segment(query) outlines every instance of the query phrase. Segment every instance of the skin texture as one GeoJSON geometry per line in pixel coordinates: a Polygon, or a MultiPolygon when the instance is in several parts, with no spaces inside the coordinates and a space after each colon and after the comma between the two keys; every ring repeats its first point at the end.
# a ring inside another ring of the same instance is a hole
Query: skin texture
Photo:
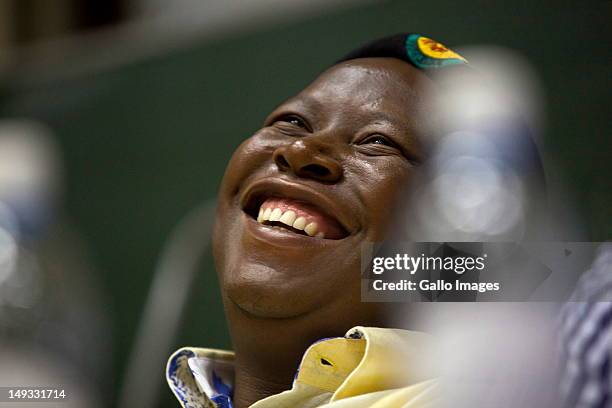
{"type": "Polygon", "coordinates": [[[433,84],[424,74],[405,62],[391,58],[367,58],[348,61],[334,66],[322,74],[304,90],[275,109],[264,122],[263,127],[238,147],[229,163],[221,186],[214,240],[214,253],[236,358],[235,405],[243,408],[269,395],[289,389],[303,352],[313,342],[323,337],[343,336],[346,331],[356,325],[385,326],[388,321],[384,304],[360,303],[360,248],[362,243],[379,241],[388,233],[394,208],[424,155],[424,139],[430,130],[432,116],[427,103],[433,84]],[[342,239],[317,239],[258,224],[255,219],[260,201],[271,196],[290,198],[312,204],[337,219],[347,232],[342,239]]]}

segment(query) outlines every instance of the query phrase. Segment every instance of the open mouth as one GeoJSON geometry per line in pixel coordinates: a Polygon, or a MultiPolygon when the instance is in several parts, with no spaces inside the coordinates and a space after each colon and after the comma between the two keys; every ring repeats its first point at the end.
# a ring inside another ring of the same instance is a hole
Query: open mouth
{"type": "Polygon", "coordinates": [[[246,213],[260,224],[275,228],[279,228],[297,234],[322,239],[338,240],[346,237],[349,234],[339,221],[316,206],[310,203],[290,198],[265,196],[260,196],[251,198],[244,209],[246,213]]]}

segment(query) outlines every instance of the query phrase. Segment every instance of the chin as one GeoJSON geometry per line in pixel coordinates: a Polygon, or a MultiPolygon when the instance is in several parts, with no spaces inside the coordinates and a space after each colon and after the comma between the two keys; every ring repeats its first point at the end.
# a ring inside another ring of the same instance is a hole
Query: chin
{"type": "Polygon", "coordinates": [[[289,279],[286,273],[275,269],[269,265],[253,262],[241,262],[241,264],[224,272],[224,278],[222,284],[222,291],[230,307],[234,307],[249,316],[260,318],[291,318],[307,314],[318,309],[328,297],[334,295],[329,292],[331,288],[308,279],[308,277],[300,278],[294,276],[289,279]]]}
{"type": "Polygon", "coordinates": [[[358,236],[354,235],[341,240],[331,240],[308,237],[261,224],[241,213],[233,213],[229,220],[217,225],[215,237],[215,252],[216,266],[220,276],[221,288],[228,308],[233,308],[251,317],[276,319],[293,318],[311,313],[330,303],[330,299],[337,299],[346,295],[347,290],[360,296],[360,253],[354,249],[359,247],[358,236]]]}

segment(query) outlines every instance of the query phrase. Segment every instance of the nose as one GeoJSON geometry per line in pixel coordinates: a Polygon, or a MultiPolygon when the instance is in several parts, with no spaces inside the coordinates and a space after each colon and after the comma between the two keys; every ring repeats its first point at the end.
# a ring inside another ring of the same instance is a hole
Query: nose
{"type": "Polygon", "coordinates": [[[273,158],[279,170],[283,172],[291,172],[299,177],[312,179],[323,182],[329,183],[333,183],[340,180],[343,172],[341,164],[334,158],[330,156],[325,147],[318,143],[313,141],[306,141],[303,139],[299,139],[289,145],[282,146],[276,149],[273,154],[273,158]]]}

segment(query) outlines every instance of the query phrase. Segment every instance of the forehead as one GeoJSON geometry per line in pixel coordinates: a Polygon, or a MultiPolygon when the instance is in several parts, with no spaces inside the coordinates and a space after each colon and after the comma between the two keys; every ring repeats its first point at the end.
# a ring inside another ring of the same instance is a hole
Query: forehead
{"type": "Polygon", "coordinates": [[[332,112],[343,113],[350,117],[357,114],[364,120],[371,116],[381,116],[397,122],[402,122],[413,127],[426,115],[429,96],[433,89],[433,82],[421,72],[406,62],[393,58],[362,58],[348,61],[335,65],[323,73],[300,93],[289,100],[287,104],[296,104],[303,108],[328,114],[332,112]]]}
{"type": "Polygon", "coordinates": [[[393,97],[391,90],[395,89],[397,96],[416,93],[424,88],[429,80],[424,74],[410,64],[394,58],[362,58],[346,61],[335,65],[324,72],[303,91],[308,92],[317,92],[325,89],[339,94],[348,89],[354,91],[361,90],[365,93],[386,93],[393,97]]]}

